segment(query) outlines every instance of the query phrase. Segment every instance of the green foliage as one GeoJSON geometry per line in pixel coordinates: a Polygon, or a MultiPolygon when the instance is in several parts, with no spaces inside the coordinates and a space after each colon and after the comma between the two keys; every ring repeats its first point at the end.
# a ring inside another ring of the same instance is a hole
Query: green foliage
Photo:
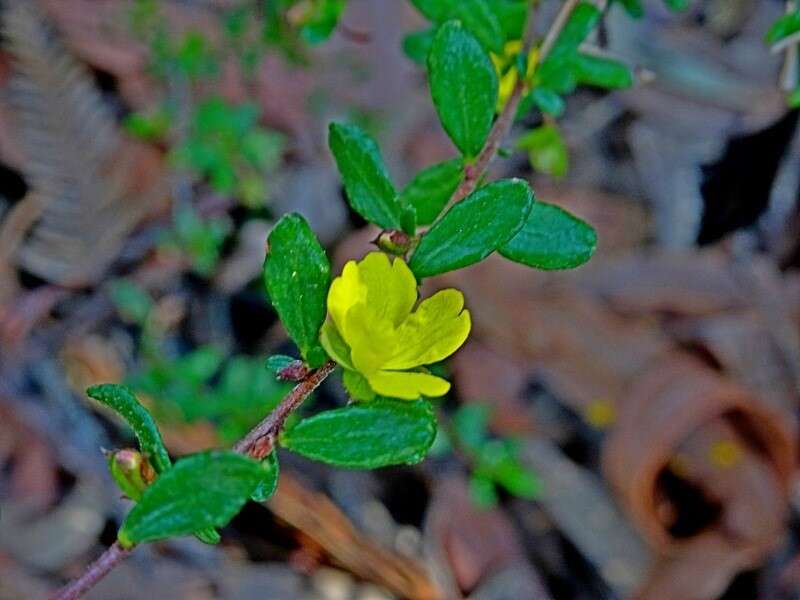
{"type": "Polygon", "coordinates": [[[634,81],[633,73],[628,66],[620,61],[608,58],[579,53],[574,58],[572,64],[574,74],[578,84],[590,85],[607,89],[624,89],[632,86],[634,81]]]}
{"type": "Polygon", "coordinates": [[[528,151],[531,166],[537,171],[560,179],[566,174],[568,167],[568,150],[560,130],[555,124],[546,124],[532,130],[517,141],[518,148],[528,151]]]}
{"type": "Polygon", "coordinates": [[[278,373],[284,369],[296,363],[298,359],[285,355],[274,355],[267,358],[266,365],[265,364],[267,370],[275,376],[277,377],[278,373]]]}
{"type": "Polygon", "coordinates": [[[509,259],[532,267],[545,270],[568,269],[577,267],[586,262],[594,253],[596,246],[596,233],[591,226],[557,206],[541,202],[535,202],[524,225],[514,237],[499,248],[500,254],[509,259]]]}
{"type": "Polygon", "coordinates": [[[494,182],[478,189],[462,201],[456,204],[435,223],[422,239],[411,258],[409,266],[418,278],[427,277],[464,267],[482,260],[513,237],[523,225],[533,204],[533,194],[526,182],[515,179],[494,182]]]}
{"type": "Polygon", "coordinates": [[[280,436],[281,444],[288,449],[309,458],[342,467],[360,469],[369,469],[398,464],[413,464],[421,461],[434,441],[436,430],[436,421],[430,403],[424,399],[412,402],[386,399],[377,399],[369,402],[323,412],[303,420],[280,436]]]}
{"type": "Polygon", "coordinates": [[[488,406],[484,404],[469,404],[460,407],[454,416],[452,432],[458,447],[467,455],[471,465],[470,491],[474,501],[480,506],[493,506],[497,501],[496,487],[502,487],[509,493],[520,498],[535,499],[540,489],[539,479],[519,461],[517,443],[511,438],[493,438],[489,435],[488,424],[490,413],[488,406]]]}
{"type": "Polygon", "coordinates": [[[233,226],[226,215],[203,219],[192,206],[185,206],[178,209],[173,219],[173,228],[165,237],[164,246],[182,252],[188,260],[192,270],[199,275],[206,277],[210,276],[215,271],[221,255],[222,247],[233,226]]]}
{"type": "Polygon", "coordinates": [[[140,404],[130,389],[122,385],[108,384],[91,386],[87,391],[88,396],[112,409],[124,418],[134,432],[142,451],[150,462],[157,473],[163,473],[170,468],[171,462],[156,424],[149,412],[140,404]]]}
{"type": "Polygon", "coordinates": [[[403,51],[408,58],[420,66],[424,66],[431,48],[436,31],[434,28],[411,33],[403,37],[402,46],[403,51]]]}
{"type": "Polygon", "coordinates": [[[201,102],[194,112],[191,127],[186,140],[173,150],[173,158],[180,165],[188,168],[199,177],[207,178],[213,189],[218,193],[237,197],[246,206],[253,208],[264,206],[266,198],[266,175],[278,165],[283,152],[284,142],[283,136],[275,132],[261,128],[258,124],[259,110],[255,104],[234,105],[220,98],[212,97],[201,102]]]}
{"type": "Polygon", "coordinates": [[[352,208],[365,219],[385,229],[400,229],[402,225],[402,210],[389,174],[376,143],[363,129],[354,124],[330,123],[328,143],[342,177],[347,197],[352,208]]]}
{"type": "Polygon", "coordinates": [[[780,17],[771,25],[765,37],[766,43],[773,44],[783,39],[800,31],[800,10],[796,10],[780,17]]]}
{"type": "Polygon", "coordinates": [[[330,265],[327,255],[306,221],[299,214],[285,215],[275,226],[268,237],[268,250],[264,266],[264,279],[270,299],[289,335],[299,348],[304,359],[313,367],[318,367],[325,361],[326,355],[319,342],[319,331],[326,316],[326,298],[330,280],[330,265]]]}
{"type": "Polygon", "coordinates": [[[458,21],[449,21],[440,27],[434,39],[427,61],[429,81],[432,98],[441,122],[449,137],[469,162],[480,152],[491,128],[498,96],[498,79],[493,65],[486,52],[472,35],[458,21]]]}
{"type": "Polygon", "coordinates": [[[259,486],[270,466],[229,451],[207,451],[182,458],[143,492],[140,500],[128,514],[118,534],[119,541],[126,548],[139,543],[191,534],[199,530],[226,525],[238,512],[259,486]]]}
{"type": "Polygon", "coordinates": [[[179,358],[156,357],[139,373],[130,377],[128,382],[133,388],[146,394],[154,400],[154,408],[158,416],[168,421],[192,423],[202,421],[214,424],[221,439],[231,442],[242,436],[276,405],[290,388],[288,384],[278,382],[264,367],[260,359],[243,356],[234,356],[226,362],[221,352],[212,346],[203,346],[179,358]]]}
{"type": "Polygon", "coordinates": [[[152,299],[146,291],[128,279],[114,279],[109,284],[109,291],[111,299],[122,318],[130,322],[141,326],[144,325],[150,315],[153,308],[153,303],[152,299]]]}
{"type": "Polygon", "coordinates": [[[690,4],[690,0],[664,0],[664,4],[671,10],[676,11],[676,12],[686,10],[690,4]]]}
{"type": "Polygon", "coordinates": [[[415,209],[417,224],[422,226],[431,224],[439,215],[456,189],[463,176],[463,161],[459,159],[452,159],[431,166],[419,172],[400,194],[400,203],[405,206],[409,206],[415,209]]]}
{"type": "Polygon", "coordinates": [[[261,480],[255,490],[251,495],[251,499],[256,502],[265,502],[275,493],[278,483],[280,471],[278,459],[276,454],[273,450],[262,462],[266,470],[266,474],[261,480]]]}

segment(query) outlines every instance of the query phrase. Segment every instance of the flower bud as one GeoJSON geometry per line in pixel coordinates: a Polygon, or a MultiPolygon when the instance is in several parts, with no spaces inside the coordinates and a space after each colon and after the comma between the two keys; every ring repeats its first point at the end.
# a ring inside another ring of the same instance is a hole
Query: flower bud
{"type": "Polygon", "coordinates": [[[396,256],[403,256],[408,252],[412,244],[412,240],[410,236],[401,230],[393,229],[382,231],[380,235],[373,242],[383,251],[396,256]]]}
{"type": "Polygon", "coordinates": [[[107,456],[109,467],[112,477],[125,495],[132,500],[138,501],[144,490],[155,478],[155,473],[149,462],[138,451],[131,449],[123,449],[111,452],[107,456]]]}

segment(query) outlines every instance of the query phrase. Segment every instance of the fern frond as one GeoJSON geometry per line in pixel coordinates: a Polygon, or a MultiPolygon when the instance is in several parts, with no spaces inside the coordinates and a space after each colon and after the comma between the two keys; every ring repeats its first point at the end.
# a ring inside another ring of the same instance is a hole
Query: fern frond
{"type": "Polygon", "coordinates": [[[17,252],[16,261],[19,266],[49,281],[65,285],[83,285],[96,280],[115,257],[130,231],[147,211],[153,200],[164,194],[162,185],[151,185],[144,191],[136,180],[136,153],[130,153],[108,104],[102,97],[90,73],[70,55],[31,2],[11,2],[4,12],[3,29],[5,45],[13,60],[13,75],[8,90],[26,157],[22,172],[30,188],[42,201],[42,214],[17,252]]]}

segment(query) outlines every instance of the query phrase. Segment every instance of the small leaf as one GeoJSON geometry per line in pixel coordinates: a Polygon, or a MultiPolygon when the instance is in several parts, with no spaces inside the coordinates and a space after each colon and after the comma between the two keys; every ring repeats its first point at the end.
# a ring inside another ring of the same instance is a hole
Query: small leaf
{"type": "Polygon", "coordinates": [[[412,4],[429,20],[439,25],[450,20],[458,20],[463,24],[464,28],[474,36],[486,50],[502,54],[505,39],[504,30],[498,18],[497,12],[492,8],[487,0],[412,0],[412,4]]]}
{"type": "Polygon", "coordinates": [[[581,2],[572,11],[564,27],[556,39],[546,59],[544,64],[550,61],[556,62],[575,54],[582,43],[597,24],[602,12],[594,5],[587,2],[581,2]]]}
{"type": "Polygon", "coordinates": [[[353,124],[330,123],[328,143],[342,178],[349,202],[353,209],[368,221],[386,229],[401,229],[401,210],[396,198],[395,190],[376,143],[364,130],[353,124]]]}
{"type": "Polygon", "coordinates": [[[477,452],[488,437],[488,425],[490,414],[489,408],[486,404],[476,403],[464,404],[458,409],[453,418],[453,426],[460,442],[471,450],[477,452]]]}
{"type": "Polygon", "coordinates": [[[794,11],[778,18],[770,27],[765,37],[767,43],[773,44],[783,39],[800,31],[800,11],[794,11]]]}
{"type": "Polygon", "coordinates": [[[358,401],[373,401],[376,396],[365,377],[356,371],[345,369],[343,372],[343,384],[351,398],[358,401]]]}
{"type": "Polygon", "coordinates": [[[305,41],[312,45],[318,44],[328,39],[335,28],[346,5],[346,0],[319,0],[313,3],[313,8],[303,17],[302,22],[301,35],[305,41]]]}
{"type": "Polygon", "coordinates": [[[278,373],[284,369],[295,364],[298,360],[288,355],[272,355],[266,361],[266,369],[274,375],[277,376],[278,373]]]}
{"type": "Polygon", "coordinates": [[[118,534],[118,539],[123,546],[130,547],[138,543],[191,534],[212,527],[223,527],[236,515],[264,478],[267,467],[249,458],[227,451],[207,451],[182,458],[144,491],[141,499],[127,516],[118,534]]]}
{"type": "Polygon", "coordinates": [[[532,98],[537,107],[543,112],[555,117],[559,117],[563,114],[565,107],[565,101],[556,93],[549,89],[541,87],[536,87],[532,93],[532,98]]]}
{"type": "Polygon", "coordinates": [[[436,219],[460,183],[463,173],[463,163],[461,159],[452,159],[431,166],[419,172],[409,184],[400,193],[400,204],[411,206],[416,210],[417,225],[429,225],[436,219]]]}
{"type": "Polygon", "coordinates": [[[281,443],[288,449],[308,458],[347,468],[369,469],[398,464],[413,464],[422,460],[433,442],[436,434],[436,421],[430,403],[424,400],[408,401],[378,399],[371,402],[326,411],[304,420],[281,435],[281,443]]]}
{"type": "Polygon", "coordinates": [[[631,87],[634,82],[633,73],[627,64],[617,60],[578,53],[574,58],[572,62],[573,71],[579,84],[590,85],[608,89],[622,89],[631,87]]]}
{"type": "Polygon", "coordinates": [[[429,83],[433,100],[443,127],[453,142],[466,158],[473,158],[479,153],[491,128],[498,96],[498,80],[493,64],[479,42],[458,22],[450,21],[441,26],[434,39],[428,58],[429,83]]]}
{"type": "Polygon", "coordinates": [[[485,49],[497,53],[502,53],[505,39],[504,32],[498,19],[485,0],[451,0],[452,9],[448,19],[459,19],[466,30],[473,34],[485,49]]]}
{"type": "Polygon", "coordinates": [[[153,307],[153,301],[147,291],[135,283],[127,279],[115,279],[109,283],[109,291],[111,299],[120,315],[126,320],[136,324],[143,325],[147,319],[153,307]]]}
{"type": "Polygon", "coordinates": [[[319,331],[326,315],[326,298],[330,280],[330,265],[327,255],[304,218],[296,214],[289,214],[281,218],[270,233],[268,240],[268,249],[264,266],[264,279],[270,299],[288,333],[312,368],[320,365],[325,355],[318,343],[319,331]]]}
{"type": "Polygon", "coordinates": [[[280,470],[277,455],[273,450],[262,462],[267,468],[267,474],[264,476],[251,496],[251,499],[255,502],[265,502],[274,494],[277,488],[280,470]]]}
{"type": "Polygon", "coordinates": [[[635,19],[641,18],[644,14],[644,10],[641,3],[641,0],[618,0],[625,10],[629,16],[635,19]]]}
{"type": "Polygon", "coordinates": [[[494,483],[490,478],[480,475],[472,475],[469,480],[469,489],[470,497],[478,508],[490,508],[496,506],[499,500],[494,483]]]}
{"type": "Polygon", "coordinates": [[[87,395],[97,401],[109,407],[122,416],[133,430],[141,450],[146,456],[157,473],[161,474],[170,469],[171,462],[157,426],[152,416],[139,402],[131,390],[125,386],[114,384],[98,384],[87,389],[87,395]]]}
{"type": "Polygon", "coordinates": [[[664,0],[664,4],[671,10],[676,12],[684,10],[688,8],[689,4],[689,0],[664,0]]]}
{"type": "Polygon", "coordinates": [[[499,249],[500,254],[509,259],[538,269],[551,270],[574,268],[586,262],[594,253],[596,246],[596,233],[590,225],[557,206],[542,202],[535,202],[524,226],[514,237],[499,249]]]}
{"type": "Polygon", "coordinates": [[[536,171],[558,178],[562,177],[566,174],[568,166],[568,150],[558,127],[547,123],[531,131],[518,140],[517,147],[528,151],[531,164],[536,171]]]}
{"type": "Polygon", "coordinates": [[[407,57],[415,63],[424,66],[426,62],[428,54],[433,43],[435,32],[434,28],[410,33],[403,38],[402,45],[403,51],[407,57]]]}
{"type": "Polygon", "coordinates": [[[212,545],[218,544],[221,540],[220,534],[213,527],[198,531],[194,533],[195,537],[205,544],[212,545]]]}
{"type": "Polygon", "coordinates": [[[518,179],[496,181],[479,189],[451,208],[422,238],[410,261],[409,266],[418,278],[426,277],[461,268],[480,261],[514,236],[524,224],[533,203],[533,194],[526,182],[518,179]]]}

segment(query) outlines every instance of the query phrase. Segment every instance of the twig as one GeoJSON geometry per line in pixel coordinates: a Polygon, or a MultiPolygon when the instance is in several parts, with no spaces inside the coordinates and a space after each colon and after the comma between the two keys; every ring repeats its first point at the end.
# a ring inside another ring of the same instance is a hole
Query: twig
{"type": "MultiPolygon", "coordinates": [[[[502,142],[509,132],[514,121],[520,101],[527,85],[524,77],[519,77],[500,115],[492,127],[483,148],[473,163],[466,166],[464,170],[464,177],[448,203],[448,207],[457,203],[474,191],[478,183],[494,158],[502,142]]],[[[527,54],[532,44],[535,33],[533,25],[533,9],[529,9],[521,52],[527,54]]]]}
{"type": "Polygon", "coordinates": [[[547,34],[540,48],[539,57],[540,64],[549,54],[556,40],[566,24],[572,12],[580,0],[567,0],[562,6],[547,34]]]}
{"type": "Polygon", "coordinates": [[[55,600],[75,600],[91,589],[124,559],[130,554],[130,550],[125,549],[115,541],[95,562],[91,563],[84,573],[65,587],[61,588],[53,598],[55,600]]]}
{"type": "MultiPolygon", "coordinates": [[[[234,451],[260,460],[270,453],[274,447],[275,441],[287,418],[335,369],[336,363],[329,361],[318,369],[312,371],[287,394],[276,408],[233,447],[234,451]]],[[[51,600],[75,600],[93,587],[119,563],[131,553],[115,542],[94,562],[87,568],[81,576],[57,591],[51,600]]]]}
{"type": "Polygon", "coordinates": [[[294,387],[275,409],[243,438],[233,446],[233,450],[259,460],[268,455],[274,447],[275,440],[289,415],[328,377],[336,367],[336,363],[329,361],[318,369],[310,373],[294,387]]]}

